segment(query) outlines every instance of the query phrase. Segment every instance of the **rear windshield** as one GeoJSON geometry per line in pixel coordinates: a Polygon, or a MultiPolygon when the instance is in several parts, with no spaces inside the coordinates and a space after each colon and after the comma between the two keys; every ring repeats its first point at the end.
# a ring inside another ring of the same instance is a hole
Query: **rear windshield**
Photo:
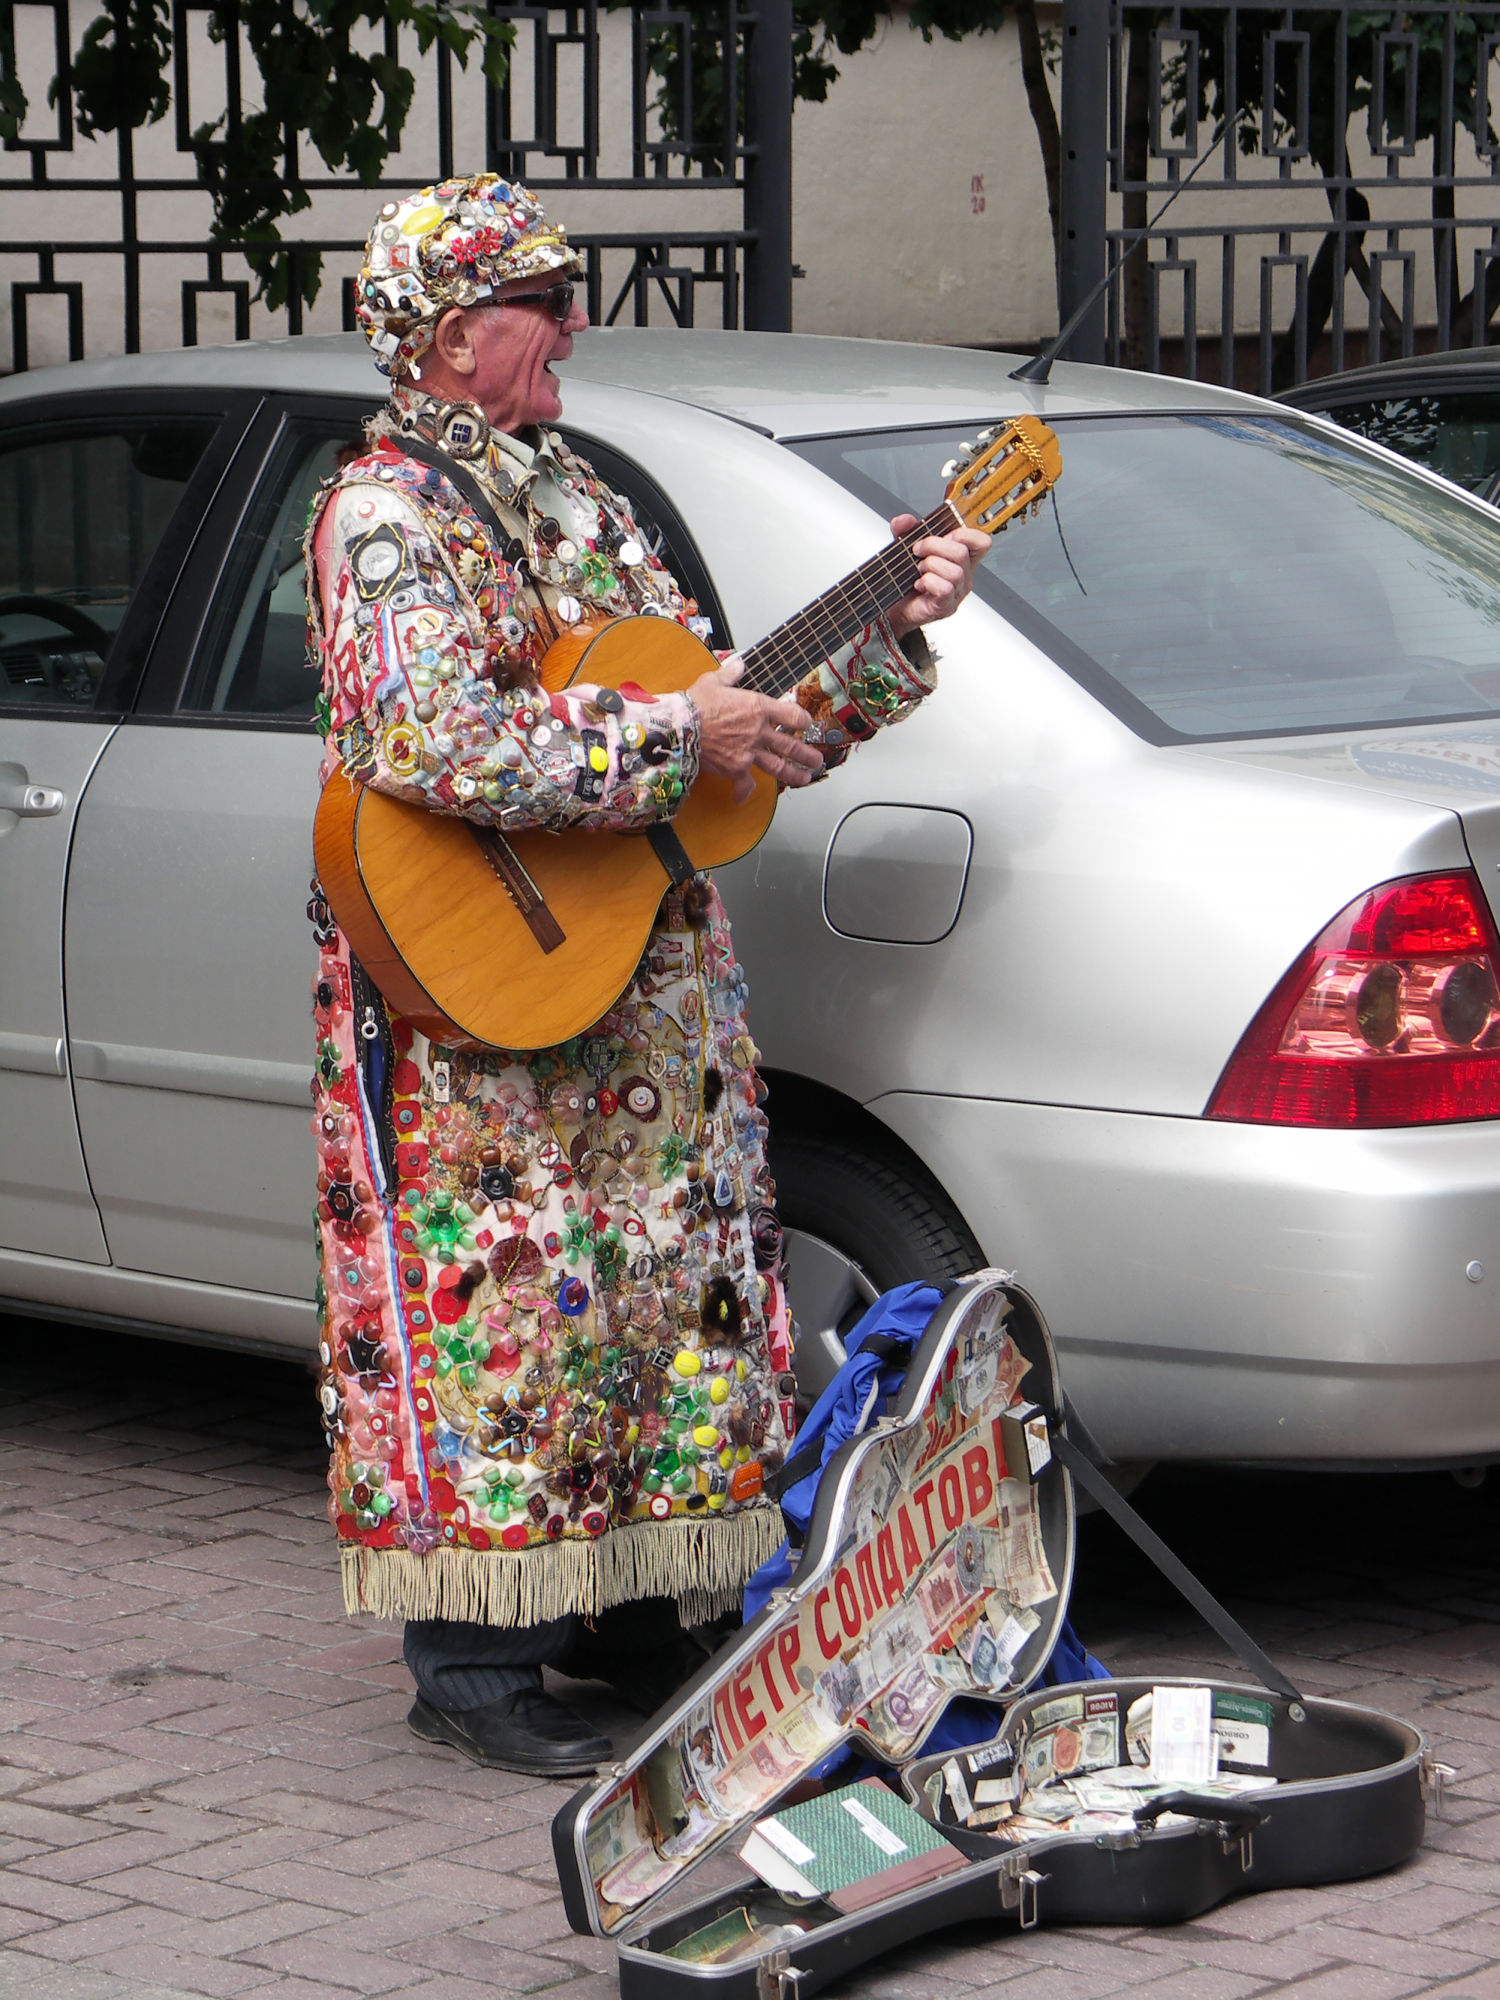
{"type": "MultiPolygon", "coordinates": [[[[1500,518],[1295,417],[1188,415],[1059,419],[1064,473],[1036,518],[997,537],[975,585],[989,603],[1150,741],[1212,740],[1500,714],[1500,518]]],[[[883,512],[929,512],[943,495],[943,470],[967,432],[947,427],[798,442],[791,447],[883,512]]]]}

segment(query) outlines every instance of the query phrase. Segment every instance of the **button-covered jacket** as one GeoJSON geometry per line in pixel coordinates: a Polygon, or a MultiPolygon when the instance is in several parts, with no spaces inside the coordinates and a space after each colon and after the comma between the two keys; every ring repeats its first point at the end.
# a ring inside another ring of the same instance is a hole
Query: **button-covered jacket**
{"type": "MultiPolygon", "coordinates": [[[[548,1050],[457,1050],[429,1040],[374,991],[314,883],[316,1066],[322,1407],[331,1448],[329,1511],[342,1545],[349,1609],[520,1625],[649,1595],[674,1595],[692,1618],[726,1606],[783,1534],[765,1484],[784,1459],[792,1420],[786,1299],[746,992],[717,893],[667,894],[632,983],[588,1032],[548,1050]]],[[[599,614],[698,618],[627,506],[551,433],[526,442],[494,434],[470,466],[507,531],[504,546],[450,480],[402,451],[402,432],[436,438],[431,401],[402,387],[371,427],[369,452],[345,465],[314,508],[307,539],[312,649],[324,679],[325,777],[340,765],[382,792],[487,826],[631,829],[670,818],[698,772],[698,721],[690,697],[576,686],[548,695],[536,673],[551,638],[599,614]]],[[[818,718],[828,762],[923,698],[935,680],[927,650],[875,626],[810,676],[798,695],[818,718]]]]}

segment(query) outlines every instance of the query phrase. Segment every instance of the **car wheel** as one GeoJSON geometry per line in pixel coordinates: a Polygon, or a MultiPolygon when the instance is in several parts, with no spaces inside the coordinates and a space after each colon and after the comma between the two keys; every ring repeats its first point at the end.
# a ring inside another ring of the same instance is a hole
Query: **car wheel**
{"type": "MultiPolygon", "coordinates": [[[[794,1361],[799,1403],[805,1414],[845,1360],[843,1340],[880,1293],[906,1281],[960,1277],[986,1264],[984,1253],[964,1221],[933,1182],[921,1186],[917,1173],[870,1150],[797,1133],[777,1139],[773,1131],[771,1157],[779,1213],[786,1232],[786,1288],[797,1333],[794,1361]]],[[[1132,1494],[1154,1468],[1153,1461],[1134,1461],[1107,1466],[1105,1475],[1123,1498],[1132,1494]]],[[[1079,1488],[1074,1499],[1079,1518],[1098,1512],[1098,1503],[1079,1488]]]]}
{"type": "Polygon", "coordinates": [[[798,1133],[771,1142],[778,1211],[787,1233],[787,1292],[798,1331],[795,1361],[800,1400],[815,1401],[844,1359],[843,1339],[877,1296],[897,1285],[919,1279],[939,1280],[961,1276],[985,1264],[984,1255],[966,1224],[933,1183],[922,1185],[916,1174],[895,1161],[859,1147],[798,1133]]]}

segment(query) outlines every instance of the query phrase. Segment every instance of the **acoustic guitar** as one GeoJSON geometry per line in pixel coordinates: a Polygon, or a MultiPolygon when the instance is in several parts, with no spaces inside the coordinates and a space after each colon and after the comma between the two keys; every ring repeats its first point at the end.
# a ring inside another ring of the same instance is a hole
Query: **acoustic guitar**
{"type": "MultiPolygon", "coordinates": [[[[383,794],[338,770],[324,785],[313,830],[316,868],[325,896],[354,953],[386,1000],[429,1037],[451,1047],[545,1048],[561,1043],[596,1023],[628,987],[668,887],[750,852],[768,828],[779,795],[775,780],[757,770],[753,797],[737,806],[728,778],[701,773],[672,820],[637,834],[595,831],[501,831],[383,794]]],[[[920,567],[913,545],[962,523],[994,534],[1038,502],[1062,472],[1057,437],[1041,420],[1025,415],[988,429],[947,468],[945,498],[931,514],[744,653],[743,687],[777,698],[912,589],[920,567]]],[[[653,694],[682,691],[717,663],[696,636],[666,618],[622,618],[558,638],[541,661],[538,679],[548,692],[577,683],[617,688],[631,683],[653,694]]]]}

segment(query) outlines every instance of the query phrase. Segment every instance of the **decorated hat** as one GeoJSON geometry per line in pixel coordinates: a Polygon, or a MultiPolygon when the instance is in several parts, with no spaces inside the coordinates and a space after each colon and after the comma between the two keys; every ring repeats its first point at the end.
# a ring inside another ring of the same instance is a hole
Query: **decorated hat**
{"type": "Polygon", "coordinates": [[[355,285],[356,317],[382,372],[393,377],[408,372],[431,343],[437,321],[448,308],[475,306],[511,280],[582,268],[578,253],[568,246],[564,228],[547,222],[538,199],[526,188],[488,173],[450,180],[383,206],[367,240],[365,261],[355,285]]]}

